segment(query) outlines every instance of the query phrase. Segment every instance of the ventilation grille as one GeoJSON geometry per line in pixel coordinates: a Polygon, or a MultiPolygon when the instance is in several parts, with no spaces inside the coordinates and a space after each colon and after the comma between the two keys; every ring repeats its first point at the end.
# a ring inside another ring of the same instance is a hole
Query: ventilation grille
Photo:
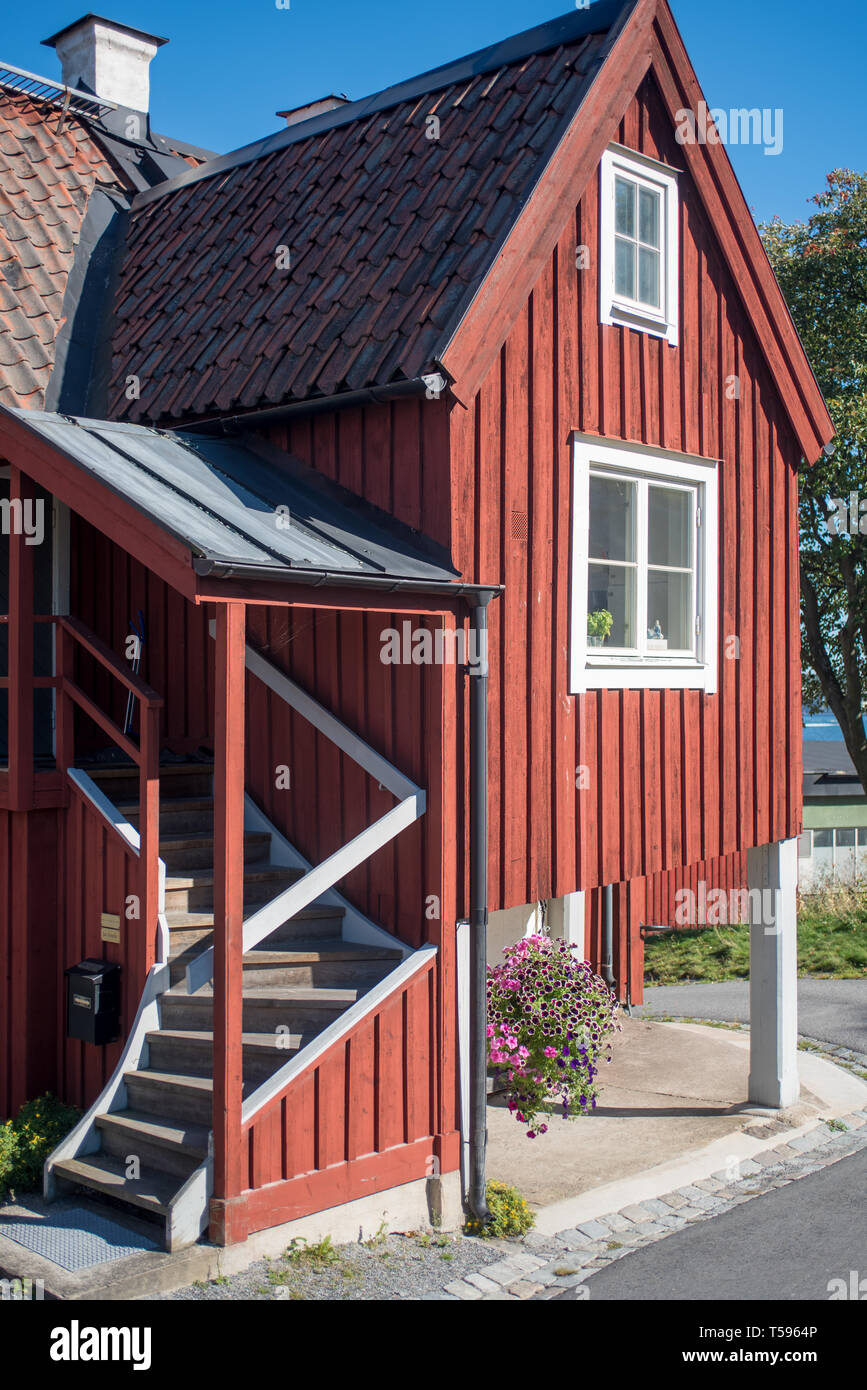
{"type": "Polygon", "coordinates": [[[529,531],[528,522],[528,515],[527,511],[512,510],[511,515],[511,536],[513,540],[526,543],[528,540],[529,531]]]}

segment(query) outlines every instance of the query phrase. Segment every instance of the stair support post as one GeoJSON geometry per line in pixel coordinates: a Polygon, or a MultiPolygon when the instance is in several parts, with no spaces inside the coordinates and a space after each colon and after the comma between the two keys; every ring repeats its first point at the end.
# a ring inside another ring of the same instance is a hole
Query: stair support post
{"type": "Polygon", "coordinates": [[[156,940],[159,906],[159,745],[161,708],[142,704],[140,709],[139,820],[139,860],[142,936],[140,973],[143,980],[156,960],[156,940]]]}
{"type": "Polygon", "coordinates": [[[230,602],[218,605],[216,631],[214,815],[213,1134],[213,1194],[210,1207],[210,1237],[215,1244],[228,1245],[244,1240],[247,1234],[242,1182],[241,1124],[243,1077],[242,1034],[243,980],[244,784],[246,612],[244,603],[230,602]]]}

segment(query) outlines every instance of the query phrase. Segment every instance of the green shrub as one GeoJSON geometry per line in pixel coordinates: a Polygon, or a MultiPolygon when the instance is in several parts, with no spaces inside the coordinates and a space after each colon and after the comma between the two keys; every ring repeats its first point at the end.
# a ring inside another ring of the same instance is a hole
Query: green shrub
{"type": "Polygon", "coordinates": [[[24,1192],[37,1189],[41,1186],[44,1161],[60,1141],[79,1120],[81,1112],[74,1107],[66,1105],[50,1094],[46,1094],[23,1105],[15,1118],[6,1122],[0,1129],[0,1195],[8,1191],[24,1192]]]}
{"type": "Polygon", "coordinates": [[[464,1228],[467,1235],[478,1235],[488,1238],[521,1237],[534,1226],[535,1218],[528,1204],[515,1187],[493,1180],[486,1183],[487,1203],[493,1219],[488,1225],[483,1226],[475,1216],[469,1217],[464,1228]]]}

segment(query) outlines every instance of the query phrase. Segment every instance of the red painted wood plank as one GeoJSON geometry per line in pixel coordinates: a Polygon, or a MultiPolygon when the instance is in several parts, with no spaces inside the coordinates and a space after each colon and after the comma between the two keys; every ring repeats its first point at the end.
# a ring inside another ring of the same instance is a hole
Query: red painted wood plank
{"type": "Polygon", "coordinates": [[[212,1238],[221,1245],[245,1238],[241,1191],[242,1014],[244,771],[245,606],[228,604],[217,612],[214,804],[214,1070],[213,1101],[214,1171],[211,1217],[212,1238]]]}

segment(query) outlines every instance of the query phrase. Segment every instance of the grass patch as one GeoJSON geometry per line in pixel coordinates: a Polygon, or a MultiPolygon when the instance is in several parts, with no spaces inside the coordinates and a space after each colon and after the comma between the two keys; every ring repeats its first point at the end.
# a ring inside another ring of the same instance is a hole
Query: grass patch
{"type": "MultiPolygon", "coordinates": [[[[799,906],[798,935],[798,975],[822,978],[861,978],[867,976],[867,890],[834,887],[801,898],[799,906]]],[[[749,978],[749,928],[740,924],[692,929],[675,929],[645,942],[645,979],[648,984],[673,984],[691,982],[719,982],[749,978]]]]}

